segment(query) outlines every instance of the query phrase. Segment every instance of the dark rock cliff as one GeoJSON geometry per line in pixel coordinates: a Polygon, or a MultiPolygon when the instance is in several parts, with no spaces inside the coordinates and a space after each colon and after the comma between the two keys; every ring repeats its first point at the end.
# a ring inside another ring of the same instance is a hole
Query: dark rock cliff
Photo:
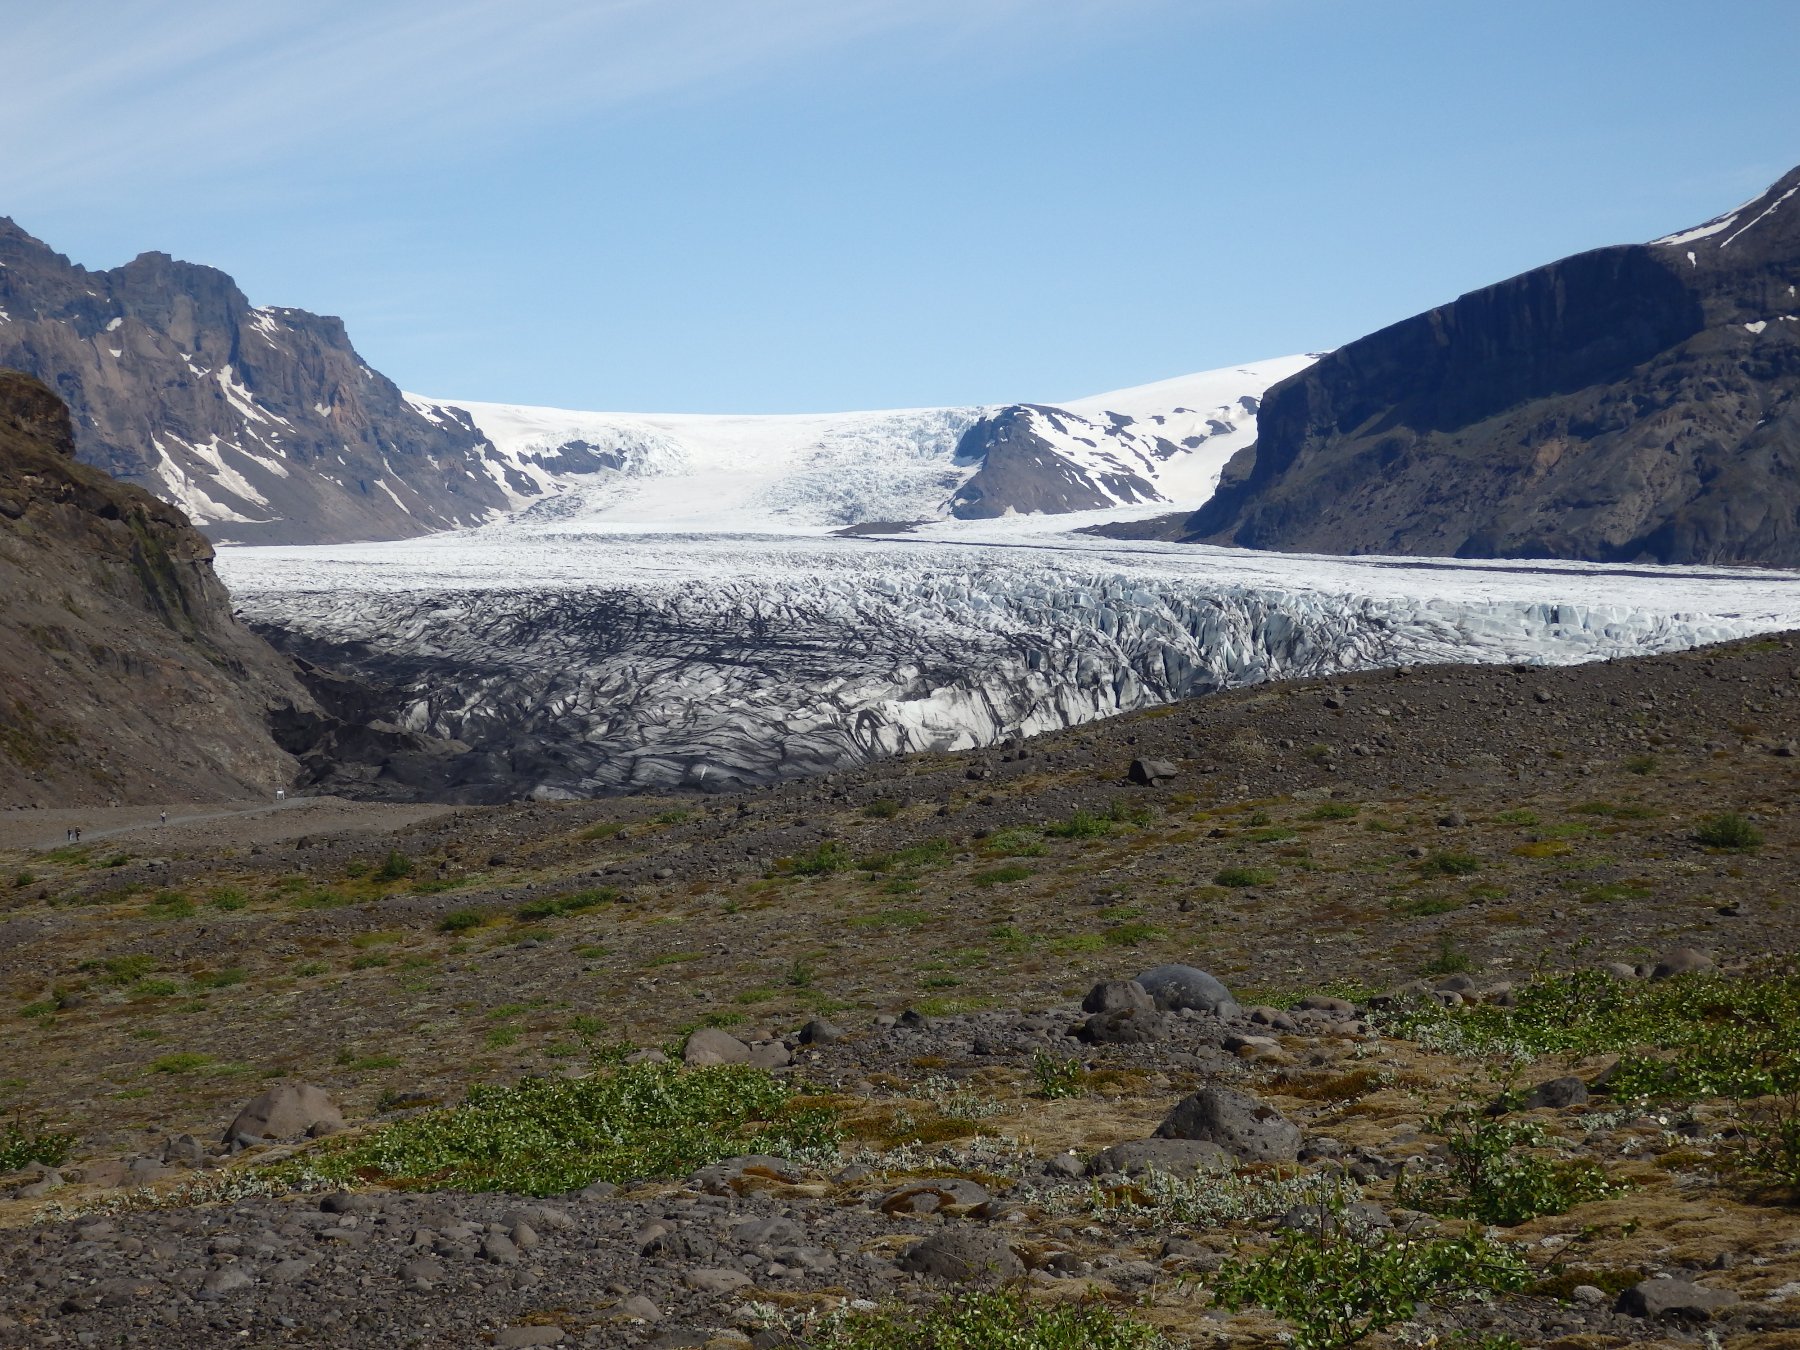
{"type": "Polygon", "coordinates": [[[492,446],[469,424],[421,415],[393,383],[360,360],[340,320],[291,309],[255,308],[225,273],[151,252],[113,270],[90,272],[0,217],[0,364],[40,377],[71,406],[79,458],[178,504],[214,538],[236,542],[294,543],[401,537],[478,522],[507,500],[494,475],[492,446]]]}
{"type": "Polygon", "coordinates": [[[222,799],[264,794],[293,781],[298,765],[273,739],[268,718],[277,711],[307,713],[315,707],[285,661],[234,619],[226,591],[213,572],[213,548],[175,508],[74,459],[75,435],[66,406],[46,386],[20,373],[0,370],[0,806],[47,806],[222,799]]]}
{"type": "Polygon", "coordinates": [[[1231,461],[1217,495],[1179,530],[1186,539],[1289,551],[1800,565],[1800,175],[1797,168],[1754,202],[1698,228],[1650,244],[1600,249],[1539,268],[1353,342],[1269,391],[1260,411],[1257,443],[1231,461]]]}

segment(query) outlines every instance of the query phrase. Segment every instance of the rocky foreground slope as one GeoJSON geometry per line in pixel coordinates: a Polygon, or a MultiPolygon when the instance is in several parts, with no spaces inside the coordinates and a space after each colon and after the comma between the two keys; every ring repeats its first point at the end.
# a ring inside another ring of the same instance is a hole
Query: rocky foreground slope
{"type": "Polygon", "coordinates": [[[1795,1196],[1761,1150],[1800,1029],[1794,803],[1800,769],[1800,651],[1792,634],[1698,651],[1563,669],[1438,667],[1264,685],[977,753],[912,757],[758,792],[468,809],[397,831],[244,844],[222,820],[210,845],[159,838],[0,859],[20,879],[0,902],[0,1106],[23,1127],[0,1144],[53,1154],[7,1178],[0,1208],[0,1344],[249,1344],[901,1346],[900,1338],[833,1341],[828,1315],[889,1307],[915,1320],[941,1295],[1011,1287],[1029,1311],[1076,1301],[1190,1347],[1267,1347],[1314,1311],[1417,1290],[1369,1345],[1792,1347],[1800,1322],[1795,1196]],[[1326,1262],[1323,1285],[1293,1273],[1233,1302],[1234,1279],[1295,1243],[1326,1262]],[[1236,997],[1171,997],[1154,971],[1171,962],[1206,968],[1236,997]],[[284,1095],[239,1108],[284,1078],[322,1087],[335,1106],[284,1095]]]}
{"type": "Polygon", "coordinates": [[[1231,461],[1217,495],[1176,530],[1180,537],[1291,551],[1793,565],[1800,555],[1800,168],[1751,202],[1698,227],[1646,244],[1597,249],[1512,278],[1348,344],[1268,392],[1259,416],[1256,444],[1231,461]]]}
{"type": "Polygon", "coordinates": [[[7,807],[259,797],[291,782],[299,764],[278,746],[268,724],[271,708],[306,714],[314,705],[286,662],[233,619],[228,596],[212,570],[213,548],[176,509],[77,461],[68,408],[47,388],[21,373],[0,371],[0,803],[7,807]]]}

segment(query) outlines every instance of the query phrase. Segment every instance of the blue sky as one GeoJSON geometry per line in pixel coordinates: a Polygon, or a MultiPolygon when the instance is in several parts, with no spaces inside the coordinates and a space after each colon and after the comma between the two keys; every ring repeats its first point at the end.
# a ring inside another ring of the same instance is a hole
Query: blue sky
{"type": "Polygon", "coordinates": [[[783,411],[1063,398],[1345,341],[1472,288],[1573,251],[1670,232],[1737,204],[1800,161],[1793,58],[1800,45],[1800,3],[1739,0],[1708,10],[1656,0],[601,0],[137,4],[63,0],[10,8],[0,210],[80,263],[103,268],[153,248],[230,271],[254,301],[342,315],[364,356],[407,388],[438,395],[616,410],[783,411]]]}

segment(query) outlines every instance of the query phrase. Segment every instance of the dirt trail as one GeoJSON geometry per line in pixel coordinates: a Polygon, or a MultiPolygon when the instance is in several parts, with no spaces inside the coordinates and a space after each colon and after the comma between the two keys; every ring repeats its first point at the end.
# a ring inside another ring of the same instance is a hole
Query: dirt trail
{"type": "Polygon", "coordinates": [[[381,834],[454,811],[456,807],[430,804],[398,805],[353,802],[336,796],[290,797],[281,801],[174,802],[147,806],[25,810],[0,813],[0,849],[54,849],[66,844],[70,829],[80,829],[83,844],[124,839],[139,847],[152,842],[182,849],[236,847],[282,841],[309,834],[344,832],[381,834]]]}

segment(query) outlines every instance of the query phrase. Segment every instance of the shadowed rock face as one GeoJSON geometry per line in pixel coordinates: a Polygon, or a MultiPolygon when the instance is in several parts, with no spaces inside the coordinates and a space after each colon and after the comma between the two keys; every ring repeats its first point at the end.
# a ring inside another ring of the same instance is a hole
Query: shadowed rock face
{"type": "Polygon", "coordinates": [[[1259,415],[1257,444],[1232,460],[1215,498],[1184,523],[1182,538],[1289,551],[1796,565],[1800,554],[1800,181],[1799,168],[1750,205],[1700,228],[1650,244],[1596,250],[1537,269],[1351,343],[1269,391],[1259,415]]]}
{"type": "Polygon", "coordinates": [[[226,591],[213,572],[213,548],[175,508],[74,460],[75,435],[67,409],[49,388],[17,372],[0,371],[0,805],[70,805],[216,798],[266,792],[293,779],[297,764],[277,746],[265,721],[271,707],[311,708],[311,702],[280,658],[234,620],[226,591]]]}
{"type": "Polygon", "coordinates": [[[360,360],[340,320],[291,309],[254,308],[227,274],[151,252],[109,271],[88,271],[0,217],[0,363],[42,378],[71,406],[78,458],[178,504],[213,537],[235,542],[295,543],[402,537],[481,521],[507,500],[488,462],[493,449],[473,426],[446,413],[430,420],[408,404],[398,387],[360,360]]]}

